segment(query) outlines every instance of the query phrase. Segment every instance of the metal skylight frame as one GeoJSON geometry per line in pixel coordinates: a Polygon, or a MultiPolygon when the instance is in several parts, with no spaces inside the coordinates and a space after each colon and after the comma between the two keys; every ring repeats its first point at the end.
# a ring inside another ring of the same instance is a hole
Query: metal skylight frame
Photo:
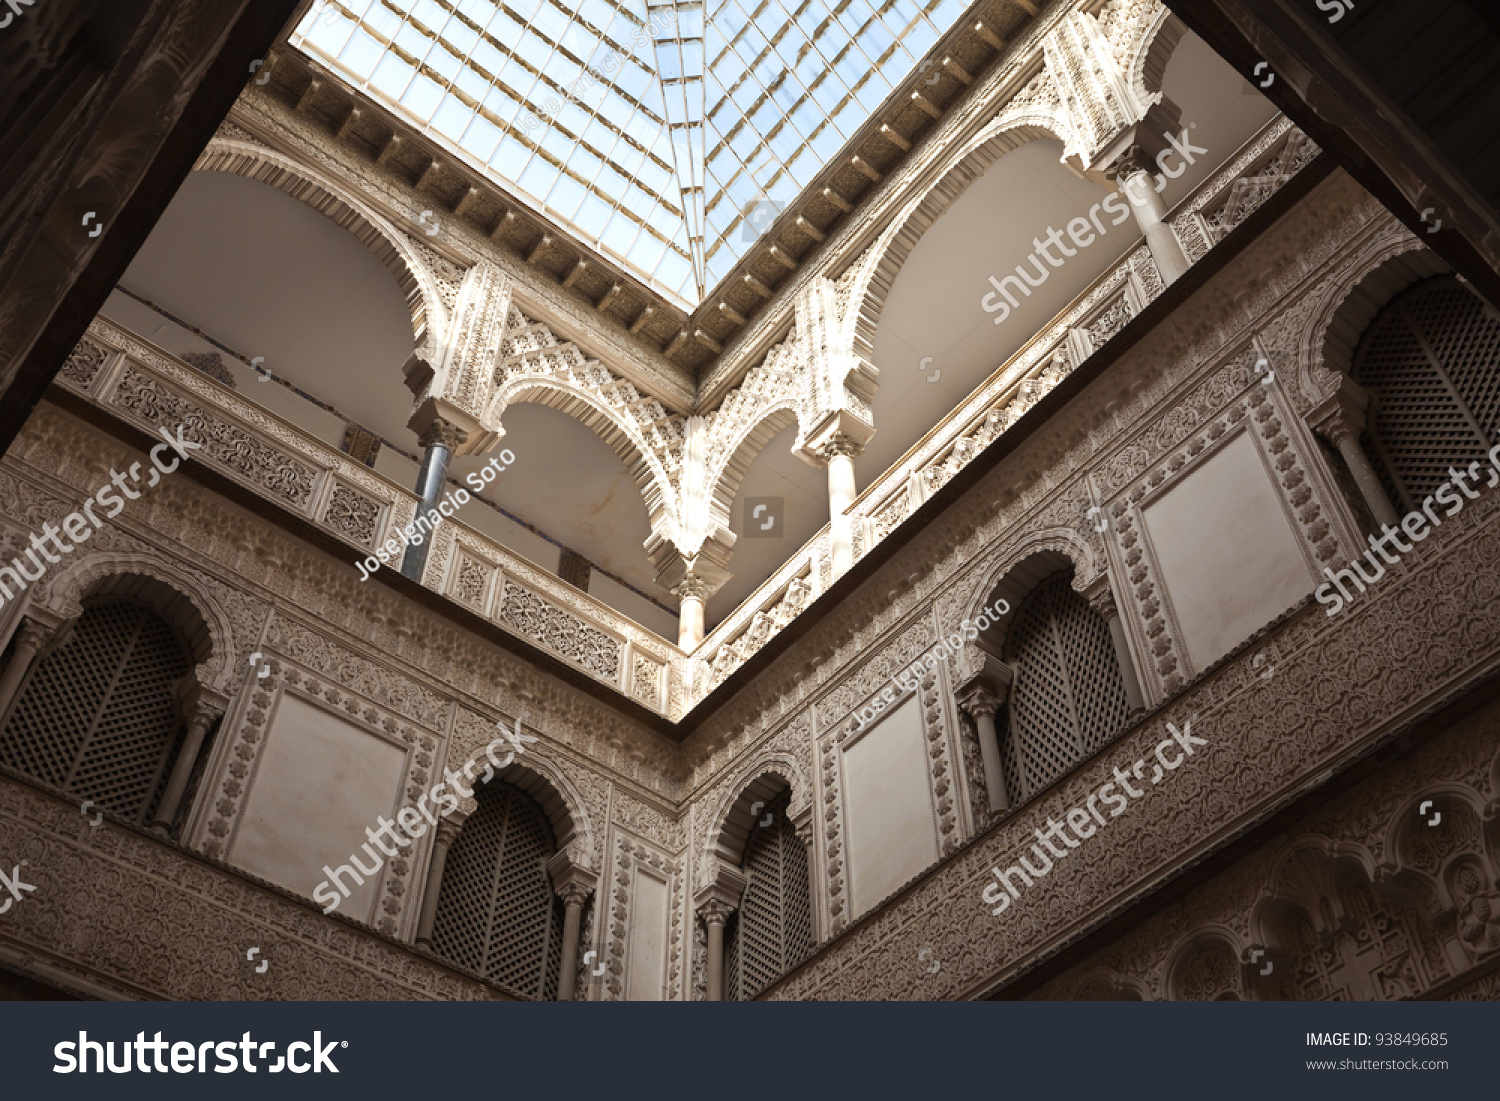
{"type": "Polygon", "coordinates": [[[653,0],[494,0],[318,0],[291,37],[289,43],[530,203],[571,227],[584,242],[690,313],[748,250],[778,211],[813,180],[966,9],[966,0],[653,0]]]}

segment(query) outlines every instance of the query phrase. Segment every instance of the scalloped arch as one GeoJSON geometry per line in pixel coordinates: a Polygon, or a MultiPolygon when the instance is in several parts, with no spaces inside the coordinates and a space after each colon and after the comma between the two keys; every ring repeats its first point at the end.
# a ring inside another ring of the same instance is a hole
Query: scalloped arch
{"type": "Polygon", "coordinates": [[[238,665],[230,619],[213,596],[195,579],[158,558],[140,554],[97,553],[83,557],[58,573],[49,583],[42,607],[64,619],[73,619],[82,614],[82,598],[90,587],[111,576],[136,575],[153,579],[169,586],[189,601],[202,619],[209,632],[210,653],[198,666],[204,686],[226,695],[232,691],[235,671],[238,665]]]}
{"type": "Polygon", "coordinates": [[[797,426],[799,441],[805,436],[807,426],[802,423],[799,400],[793,396],[778,400],[758,411],[756,420],[740,427],[724,446],[722,458],[709,473],[708,484],[711,488],[711,502],[722,523],[727,526],[733,503],[745,476],[754,461],[775,436],[790,426],[797,426]]]}
{"type": "Polygon", "coordinates": [[[302,202],[354,235],[394,277],[408,303],[415,353],[431,363],[438,361],[449,319],[434,277],[404,234],[346,187],[301,163],[258,145],[230,138],[215,137],[200,156],[193,170],[233,174],[271,186],[302,202]]]}
{"type": "MultiPolygon", "coordinates": [[[[1238,933],[1227,925],[1216,923],[1194,929],[1176,942],[1162,963],[1159,996],[1161,1000],[1180,1001],[1184,1000],[1179,988],[1181,970],[1199,948],[1206,944],[1218,943],[1229,949],[1232,958],[1238,966],[1246,947],[1238,933]]],[[[1239,993],[1242,999],[1246,996],[1242,974],[1236,976],[1239,993]]]]}
{"type": "Polygon", "coordinates": [[[1449,271],[1449,267],[1403,226],[1391,219],[1391,226],[1368,244],[1354,266],[1325,283],[1321,299],[1313,309],[1298,341],[1297,381],[1305,397],[1313,403],[1326,399],[1337,385],[1339,376],[1350,374],[1356,345],[1371,320],[1396,294],[1422,279],[1449,271]]]}
{"type": "Polygon", "coordinates": [[[756,799],[768,801],[780,788],[766,781],[773,779],[792,791],[788,811],[791,818],[801,814],[810,806],[810,795],[806,778],[802,776],[797,761],[791,754],[778,752],[765,754],[740,771],[725,788],[726,794],[718,803],[710,820],[713,824],[708,834],[705,855],[710,859],[716,856],[737,866],[743,856],[744,845],[754,821],[751,809],[756,799]]]}
{"type": "Polygon", "coordinates": [[[1102,575],[1093,548],[1080,534],[1071,528],[1056,527],[1031,533],[998,555],[986,569],[971,580],[969,593],[961,607],[963,618],[975,619],[980,609],[989,603],[990,594],[1011,574],[1031,558],[1049,552],[1066,559],[1074,565],[1071,587],[1081,595],[1086,594],[1102,575]]]}
{"type": "MultiPolygon", "coordinates": [[[[596,872],[601,864],[596,831],[580,792],[569,780],[564,769],[547,755],[542,742],[528,743],[526,751],[505,768],[495,772],[494,777],[522,789],[541,806],[551,825],[559,852],[568,848],[579,866],[596,872]]],[[[480,778],[489,765],[485,747],[480,746],[464,762],[464,768],[456,770],[480,778]]],[[[496,751],[502,761],[510,752],[507,742],[496,751]]]]}
{"type": "Polygon", "coordinates": [[[677,493],[669,474],[636,425],[593,393],[583,388],[548,375],[519,375],[498,386],[485,412],[485,423],[501,427],[505,409],[514,404],[540,404],[556,410],[588,427],[608,445],[627,468],[640,490],[653,530],[675,532],[681,528],[677,493]]]}
{"type": "Polygon", "coordinates": [[[1132,87],[1142,100],[1148,102],[1160,91],[1167,66],[1188,29],[1171,10],[1162,5],[1143,34],[1123,68],[1132,87]]]}

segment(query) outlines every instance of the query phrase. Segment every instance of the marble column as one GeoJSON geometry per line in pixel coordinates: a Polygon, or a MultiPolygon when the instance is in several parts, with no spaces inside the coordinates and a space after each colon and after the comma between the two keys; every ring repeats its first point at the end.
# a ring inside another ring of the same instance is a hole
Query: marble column
{"type": "MultiPolygon", "coordinates": [[[[420,437],[424,455],[415,490],[421,499],[416,518],[424,517],[435,510],[443,492],[449,460],[453,451],[468,440],[467,433],[446,421],[434,420],[420,437]]],[[[409,545],[403,558],[401,569],[402,576],[421,582],[434,532],[424,532],[422,543],[409,545]]]]}
{"type": "Polygon", "coordinates": [[[151,825],[169,830],[177,815],[181,801],[209,730],[225,712],[224,700],[203,693],[195,686],[182,700],[187,717],[188,727],[187,734],[174,762],[165,790],[152,817],[151,825]]]}
{"type": "Polygon", "coordinates": [[[690,572],[670,591],[680,599],[679,622],[679,648],[689,654],[703,642],[705,635],[705,612],[706,600],[711,590],[707,581],[690,572]]]}
{"type": "Polygon", "coordinates": [[[1170,285],[1187,272],[1190,262],[1166,219],[1165,205],[1155,186],[1152,159],[1141,146],[1133,145],[1126,149],[1106,172],[1107,177],[1114,180],[1127,201],[1144,236],[1149,251],[1165,284],[1170,285]]]}
{"type": "Polygon", "coordinates": [[[1103,588],[1089,597],[1090,607],[1106,621],[1117,660],[1127,700],[1129,715],[1132,719],[1144,711],[1144,700],[1125,632],[1113,594],[1106,581],[1103,588]]]}
{"type": "Polygon", "coordinates": [[[579,947],[582,908],[591,892],[588,888],[577,882],[567,884],[558,891],[565,905],[565,912],[558,996],[558,1001],[570,1001],[574,999],[579,947]]]}
{"type": "Polygon", "coordinates": [[[1003,702],[1003,689],[998,693],[982,682],[968,687],[960,696],[959,702],[964,711],[975,721],[990,812],[995,813],[1008,809],[1009,805],[1004,776],[995,716],[1003,702]]]}
{"type": "Polygon", "coordinates": [[[1360,436],[1365,428],[1368,394],[1351,380],[1342,379],[1338,391],[1315,412],[1317,432],[1329,440],[1338,451],[1371,515],[1378,525],[1396,527],[1400,519],[1374,467],[1360,442],[1360,436]]]}
{"type": "Polygon", "coordinates": [[[27,616],[21,622],[15,634],[15,643],[11,658],[0,677],[0,720],[4,717],[11,705],[22,682],[39,652],[54,633],[53,629],[27,616]]]}
{"type": "Polygon", "coordinates": [[[436,823],[434,847],[429,864],[415,939],[418,946],[431,949],[432,935],[443,875],[448,852],[458,836],[462,823],[449,818],[443,818],[436,823]]]}
{"type": "Polygon", "coordinates": [[[699,906],[698,911],[705,923],[707,932],[707,1001],[725,1001],[724,978],[724,927],[734,907],[722,899],[711,899],[699,906]]]}
{"type": "Polygon", "coordinates": [[[853,524],[846,510],[852,505],[857,495],[857,490],[853,459],[864,450],[852,437],[836,431],[817,451],[827,466],[829,497],[832,561],[832,576],[835,580],[848,572],[854,563],[853,524]]]}

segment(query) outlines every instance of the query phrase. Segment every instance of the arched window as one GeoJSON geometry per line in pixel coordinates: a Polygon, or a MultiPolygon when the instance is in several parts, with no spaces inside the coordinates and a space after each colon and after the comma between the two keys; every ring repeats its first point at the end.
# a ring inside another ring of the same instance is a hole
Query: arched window
{"type": "Polygon", "coordinates": [[[1352,376],[1371,393],[1374,410],[1367,427],[1386,489],[1391,498],[1414,510],[1447,479],[1450,465],[1462,470],[1500,440],[1500,327],[1477,298],[1450,275],[1425,280],[1392,300],[1377,314],[1356,348],[1352,376]]]}
{"type": "Polygon", "coordinates": [[[564,910],[553,889],[545,865],[557,851],[553,831],[542,808],[523,790],[497,778],[475,789],[478,806],[464,824],[450,852],[443,873],[432,936],[433,950],[448,960],[539,1000],[556,999],[559,984],[564,910]]]}
{"type": "Polygon", "coordinates": [[[1070,572],[1059,572],[1042,581],[1020,604],[1005,643],[1005,654],[1015,673],[1009,694],[1009,732],[1001,751],[1006,786],[1016,803],[1031,797],[1109,741],[1122,729],[1128,714],[1127,697],[1107,624],[1070,585],[1070,572]]]}
{"type": "Polygon", "coordinates": [[[93,800],[96,804],[142,824],[160,797],[181,738],[173,689],[192,667],[191,653],[177,632],[153,611],[131,600],[110,600],[89,604],[75,625],[70,640],[53,650],[34,668],[0,732],[0,760],[47,783],[93,800]]]}
{"type": "Polygon", "coordinates": [[[776,799],[758,816],[746,843],[743,869],[747,881],[740,903],[725,929],[726,993],[727,1000],[750,1000],[802,959],[813,946],[812,915],[806,849],[786,814],[790,796],[789,789],[776,799]],[[769,815],[770,825],[762,825],[769,815]]]}

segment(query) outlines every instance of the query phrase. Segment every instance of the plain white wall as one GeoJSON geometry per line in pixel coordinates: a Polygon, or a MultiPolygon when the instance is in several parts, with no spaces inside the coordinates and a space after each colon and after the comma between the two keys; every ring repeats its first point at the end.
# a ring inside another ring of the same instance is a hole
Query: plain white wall
{"type": "MultiPolygon", "coordinates": [[[[370,858],[358,849],[366,842],[365,828],[378,828],[378,815],[393,816],[405,767],[405,750],[295,696],[283,693],[276,707],[229,858],[232,864],[308,897],[325,877],[324,864],[337,869],[355,851],[368,868],[370,858]]],[[[381,872],[357,888],[346,874],[343,882],[354,889],[339,909],[348,916],[369,921],[381,872]]]]}
{"type": "Polygon", "coordinates": [[[853,915],[857,917],[938,859],[938,839],[918,700],[914,696],[885,717],[843,752],[850,886],[853,915]]]}
{"type": "Polygon", "coordinates": [[[1253,439],[1244,431],[1143,511],[1143,520],[1170,604],[1194,669],[1202,670],[1305,597],[1314,588],[1315,578],[1302,552],[1281,497],[1253,439]]]}

